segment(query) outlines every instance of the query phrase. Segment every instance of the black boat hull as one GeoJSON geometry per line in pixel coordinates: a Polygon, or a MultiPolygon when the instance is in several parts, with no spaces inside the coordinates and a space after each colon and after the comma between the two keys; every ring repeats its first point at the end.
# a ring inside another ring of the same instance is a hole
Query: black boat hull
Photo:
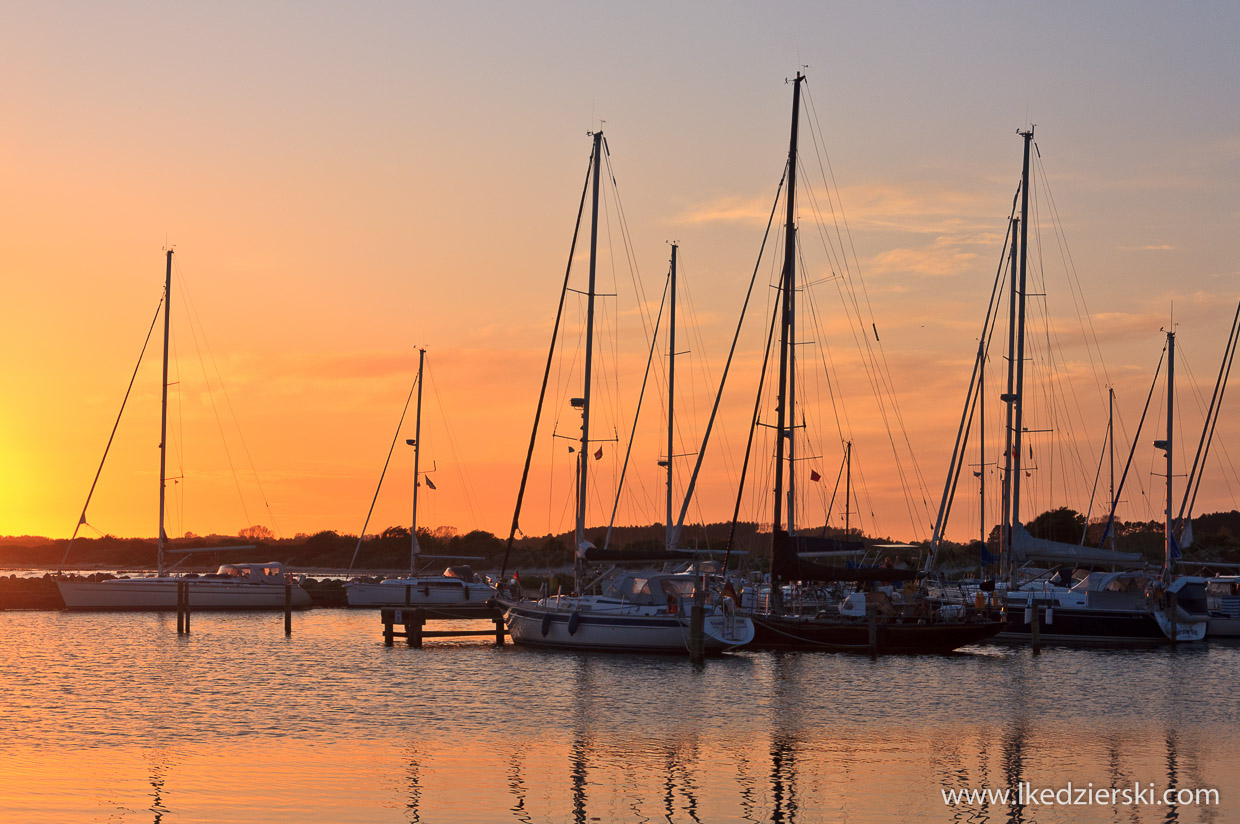
{"type": "Polygon", "coordinates": [[[879,621],[875,628],[875,648],[871,648],[869,624],[863,620],[793,616],[752,615],[756,635],[746,649],[817,650],[821,651],[890,654],[944,653],[992,639],[1004,628],[1004,622],[997,620],[924,623],[913,621],[879,621]]]}
{"type": "MultiPolygon", "coordinates": [[[[1151,611],[1091,609],[1058,606],[1053,608],[1051,623],[1047,623],[1045,616],[1040,616],[1039,637],[1041,643],[1073,645],[1115,645],[1136,646],[1169,644],[1170,640],[1151,611]]],[[[1008,607],[1005,617],[1005,627],[997,639],[1003,641],[1026,642],[1031,641],[1031,627],[1025,620],[1025,609],[1008,607]]]]}

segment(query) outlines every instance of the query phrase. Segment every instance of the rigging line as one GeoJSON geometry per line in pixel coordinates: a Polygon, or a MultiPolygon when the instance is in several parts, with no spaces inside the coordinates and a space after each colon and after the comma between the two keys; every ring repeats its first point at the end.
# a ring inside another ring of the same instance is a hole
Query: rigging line
{"type": "Polygon", "coordinates": [[[247,524],[251,521],[236,469],[231,457],[231,451],[229,447],[210,382],[202,352],[202,347],[198,338],[198,331],[202,331],[205,339],[205,329],[201,329],[201,323],[189,302],[186,282],[182,275],[181,280],[181,293],[187,316],[194,322],[188,324],[207,390],[208,398],[210,402],[220,436],[223,449],[229,464],[234,483],[247,524]]]}
{"type": "Polygon", "coordinates": [[[87,495],[80,517],[67,546],[61,562],[61,567],[65,564],[81,526],[87,524],[86,513],[108,455],[141,364],[166,296],[158,302],[152,322],[145,339],[135,368],[123,398],[121,406],[105,447],[100,463],[87,495]]]}
{"type": "Polygon", "coordinates": [[[1236,344],[1240,339],[1240,305],[1237,305],[1235,318],[1231,323],[1231,335],[1228,340],[1229,348],[1224,350],[1223,359],[1226,369],[1219,365],[1219,378],[1215,383],[1215,393],[1218,397],[1218,405],[1214,405],[1214,399],[1210,398],[1210,407],[1214,415],[1207,414],[1207,422],[1209,426],[1209,436],[1205,435],[1204,426],[1202,432],[1204,446],[1198,443],[1197,450],[1202,460],[1202,473],[1197,471],[1198,464],[1197,457],[1193,457],[1193,471],[1189,473],[1189,480],[1184,489],[1184,503],[1180,503],[1179,514],[1175,523],[1182,523],[1185,517],[1192,517],[1193,504],[1197,503],[1197,492],[1202,486],[1202,477],[1205,471],[1205,462],[1210,450],[1210,442],[1214,440],[1214,426],[1219,423],[1219,415],[1223,409],[1223,395],[1228,387],[1228,380],[1231,376],[1231,363],[1235,362],[1236,344]],[[1193,495],[1189,497],[1189,487],[1192,487],[1193,495]]]}
{"type": "MultiPolygon", "coordinates": [[[[372,514],[388,467],[406,415],[414,393],[421,379],[420,372],[414,380],[405,404],[403,408],[388,451],[372,501],[362,528],[359,533],[358,540],[348,568],[350,573],[353,569],[356,559],[364,540],[368,524],[372,514]]],[[[415,495],[416,493],[416,478],[415,480],[415,495]]]]}
{"type": "MultiPolygon", "coordinates": [[[[258,472],[236,412],[209,342],[206,337],[205,328],[201,320],[196,306],[186,286],[184,277],[182,277],[182,294],[193,315],[194,320],[203,332],[203,342],[216,375],[216,379],[224,398],[256,485],[277,537],[281,537],[281,531],[258,472]]],[[[174,260],[174,266],[180,274],[180,264],[174,260]]]]}
{"type": "MultiPolygon", "coordinates": [[[[736,500],[725,550],[723,569],[727,569],[735,535],[748,467],[752,449],[753,440],[763,399],[763,390],[776,327],[781,307],[777,307],[772,313],[772,318],[762,363],[753,414],[751,420],[737,491],[736,500]]],[[[783,471],[778,466],[775,471],[783,471]]]]}
{"type": "Polygon", "coordinates": [[[519,488],[509,535],[506,544],[499,580],[503,582],[516,533],[519,529],[519,517],[535,445],[538,426],[555,352],[555,347],[557,339],[577,241],[585,202],[590,183],[590,174],[597,160],[592,146],[581,196],[560,297],[558,304],[551,343],[535,413],[534,421],[519,488]]]}
{"type": "MultiPolygon", "coordinates": [[[[638,421],[656,347],[658,342],[657,335],[670,284],[670,271],[669,278],[665,287],[659,310],[659,314],[656,318],[652,341],[633,419],[633,424],[617,486],[613,507],[604,540],[603,549],[607,549],[609,544],[614,525],[618,507],[637,429],[638,421]]],[[[668,462],[672,460],[672,455],[667,455],[668,462]]]]}
{"type": "Polygon", "coordinates": [[[707,449],[708,442],[719,407],[724,389],[743,325],[745,314],[755,286],[763,254],[770,235],[770,229],[779,204],[779,196],[782,192],[787,177],[788,165],[786,160],[784,172],[779,182],[762,242],[743,304],[741,308],[740,316],[728,354],[715,398],[695,464],[686,492],[683,504],[673,536],[674,541],[679,538],[683,523],[707,449]]]}
{"type": "Polygon", "coordinates": [[[1122,493],[1123,487],[1136,450],[1136,438],[1139,438],[1154,391],[1158,381],[1158,376],[1167,353],[1167,348],[1164,344],[1139,423],[1137,429],[1133,445],[1128,457],[1118,485],[1115,490],[1115,498],[1111,503],[1109,515],[1102,535],[1098,544],[1099,548],[1103,548],[1114,524],[1116,505],[1122,493]]]}
{"type": "MultiPolygon", "coordinates": [[[[880,414],[888,440],[896,460],[896,468],[906,492],[905,497],[906,508],[914,530],[918,529],[917,518],[907,491],[909,484],[908,477],[900,460],[899,449],[893,432],[894,428],[889,417],[886,405],[882,400],[882,393],[876,380],[875,373],[866,368],[866,376],[878,404],[880,414]]],[[[870,344],[864,328],[853,325],[850,315],[850,329],[862,363],[868,365],[878,372],[878,365],[869,349],[870,344]],[[860,337],[857,335],[860,327],[860,337]]],[[[843,302],[845,299],[845,290],[838,280],[836,284],[843,302]]],[[[880,371],[877,380],[883,380],[880,371]]],[[[845,300],[846,311],[848,306],[845,300]]]]}
{"type": "MultiPolygon", "coordinates": [[[[928,508],[928,485],[917,461],[903,416],[898,397],[894,389],[894,383],[881,341],[876,341],[883,372],[891,389],[891,400],[897,421],[904,436],[904,440],[923,496],[924,503],[928,508]]],[[[842,250],[846,236],[852,258],[856,263],[856,272],[871,323],[876,321],[859,261],[842,201],[839,206],[840,221],[836,223],[836,230],[842,250]],[[843,225],[843,237],[839,236],[839,223],[843,225]]],[[[825,144],[819,156],[820,168],[830,175],[831,185],[826,191],[830,192],[833,188],[838,194],[839,189],[825,144]]],[[[806,83],[807,101],[813,116],[809,118],[811,135],[817,135],[821,129],[812,96],[806,83]]],[[[857,306],[858,318],[861,318],[860,307],[857,306]]],[[[867,349],[870,343],[866,337],[867,349]]],[[[849,273],[851,278],[851,271],[846,268],[849,273]]],[[[817,153],[817,141],[815,147],[817,153]]]]}
{"type": "MultiPolygon", "coordinates": [[[[701,365],[700,374],[695,375],[694,391],[691,400],[694,412],[692,420],[700,420],[696,380],[704,380],[701,394],[707,394],[714,381],[710,360],[704,355],[707,351],[705,340],[702,334],[692,290],[693,278],[688,275],[689,269],[685,264],[684,250],[680,249],[678,271],[678,281],[685,287],[682,291],[683,301],[691,321],[690,332],[693,336],[693,344],[696,351],[703,353],[701,357],[692,359],[701,365]]],[[[725,469],[729,480],[735,480],[737,471],[729,438],[727,428],[719,430],[723,445],[722,455],[725,469]]],[[[690,436],[696,443],[696,435],[690,432],[690,436]]],[[[685,444],[682,435],[682,449],[685,444]]]]}
{"type": "Polygon", "coordinates": [[[1079,545],[1084,546],[1089,525],[1090,518],[1092,514],[1092,508],[1097,492],[1098,485],[1100,481],[1101,473],[1107,454],[1105,447],[1108,438],[1113,440],[1114,435],[1112,426],[1108,426],[1106,438],[1104,441],[1104,448],[1100,450],[1099,456],[1098,465],[1085,516],[1085,521],[1079,545]]]}
{"type": "MultiPolygon", "coordinates": [[[[1082,449],[1078,441],[1072,419],[1072,410],[1067,403],[1067,396],[1070,395],[1076,411],[1076,422],[1083,430],[1088,428],[1074,381],[1061,377],[1059,366],[1060,362],[1068,362],[1058,329],[1050,323],[1049,311],[1044,297],[1043,323],[1047,346],[1047,359],[1050,366],[1051,377],[1057,386],[1067,385],[1069,391],[1065,394],[1061,388],[1059,397],[1068,426],[1063,429],[1058,428],[1058,407],[1050,405],[1051,415],[1055,422],[1057,431],[1065,432],[1066,447],[1060,450],[1060,461],[1064,464],[1065,478],[1064,488],[1067,493],[1066,456],[1070,454],[1077,464],[1076,469],[1078,476],[1085,475],[1087,462],[1081,458],[1082,449]],[[1058,361],[1051,356],[1055,351],[1059,353],[1058,361]]],[[[1042,293],[1047,293],[1046,273],[1041,256],[1043,247],[1039,220],[1041,207],[1040,193],[1035,191],[1035,228],[1039,252],[1035,276],[1038,280],[1042,293]]],[[[1081,329],[1086,351],[1090,358],[1094,379],[1098,380],[1097,368],[1093,363],[1093,354],[1089,347],[1089,339],[1082,324],[1081,329]]],[[[1079,322],[1081,314],[1080,304],[1076,304],[1076,293],[1072,292],[1079,322]]],[[[1086,441],[1088,449],[1092,449],[1092,442],[1086,441]]],[[[1088,463],[1092,465],[1093,457],[1091,452],[1088,463]]],[[[1070,292],[1074,285],[1069,277],[1070,292]]],[[[1050,480],[1053,493],[1053,476],[1050,480]]]]}
{"type": "Polygon", "coordinates": [[[962,420],[953,449],[938,517],[936,521],[926,564],[926,571],[932,566],[939,542],[944,534],[954,499],[954,492],[964,460],[964,419],[972,407],[975,390],[980,393],[980,378],[999,317],[998,309],[1002,287],[1007,279],[1005,275],[1008,264],[1008,250],[1012,237],[1015,215],[1020,192],[1019,183],[1014,196],[1000,258],[979,339],[979,348],[966,394],[965,406],[961,416],[962,420]]]}
{"type": "Polygon", "coordinates": [[[1039,152],[1035,160],[1057,232],[1057,237],[1061,238],[1061,255],[1066,256],[1065,265],[1065,272],[1068,276],[1070,288],[1076,287],[1073,294],[1074,306],[1076,302],[1076,295],[1080,294],[1080,307],[1084,308],[1083,313],[1078,306],[1078,321],[1083,315],[1085,322],[1082,326],[1083,337],[1093,340],[1094,350],[1090,350],[1087,344],[1087,352],[1090,356],[1091,369],[1094,373],[1096,385],[1102,385],[1097,376],[1097,369],[1092,356],[1095,350],[1098,354],[1098,361],[1101,365],[1106,385],[1110,385],[1111,381],[1091,314],[1089,310],[1066,236],[1063,232],[1063,226],[1040,154],[1039,152]],[[1084,328],[1087,324],[1090,335],[1084,336],[1084,328]]]}
{"type": "Polygon", "coordinates": [[[178,519],[176,532],[183,532],[185,524],[185,486],[183,482],[186,478],[185,465],[185,451],[186,441],[184,435],[183,397],[180,390],[182,379],[180,372],[179,350],[177,344],[177,329],[172,328],[170,332],[169,346],[171,347],[170,366],[175,372],[175,383],[176,389],[169,403],[176,402],[176,417],[175,438],[169,438],[173,445],[178,468],[178,480],[173,482],[173,490],[171,496],[171,505],[175,507],[175,513],[178,519]]]}
{"type": "Polygon", "coordinates": [[[638,298],[639,315],[648,345],[654,337],[650,329],[651,324],[648,315],[648,300],[640,274],[640,269],[633,246],[626,216],[612,167],[609,153],[605,153],[605,161],[612,184],[612,188],[623,245],[629,267],[630,277],[634,285],[635,294],[638,298]]]}
{"type": "Polygon", "coordinates": [[[431,360],[427,358],[425,362],[426,370],[440,415],[444,431],[452,454],[457,476],[461,484],[467,507],[472,523],[477,525],[479,521],[474,503],[474,498],[472,486],[462,469],[463,460],[447,414],[442,401],[442,396],[438,388],[431,360]]]}
{"type": "Polygon", "coordinates": [[[1184,498],[1175,522],[1177,528],[1181,528],[1187,512],[1191,514],[1190,496],[1195,503],[1196,491],[1200,484],[1200,478],[1198,474],[1199,462],[1203,473],[1208,444],[1207,429],[1211,440],[1218,416],[1221,411],[1222,396],[1225,390],[1235,352],[1237,340],[1237,332],[1240,327],[1240,304],[1238,304],[1220,367],[1219,373],[1206,415],[1206,420],[1185,488],[1184,498]]]}

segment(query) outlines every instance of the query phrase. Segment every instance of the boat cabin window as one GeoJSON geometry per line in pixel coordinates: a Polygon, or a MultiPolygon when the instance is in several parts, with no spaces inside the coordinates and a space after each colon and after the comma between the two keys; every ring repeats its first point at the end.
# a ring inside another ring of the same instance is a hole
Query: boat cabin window
{"type": "Polygon", "coordinates": [[[236,578],[242,578],[247,577],[247,571],[235,565],[229,564],[224,564],[219,567],[216,574],[221,577],[236,578]]]}
{"type": "Polygon", "coordinates": [[[262,570],[262,574],[267,577],[280,577],[282,573],[282,570],[280,566],[265,566],[262,570]]]}

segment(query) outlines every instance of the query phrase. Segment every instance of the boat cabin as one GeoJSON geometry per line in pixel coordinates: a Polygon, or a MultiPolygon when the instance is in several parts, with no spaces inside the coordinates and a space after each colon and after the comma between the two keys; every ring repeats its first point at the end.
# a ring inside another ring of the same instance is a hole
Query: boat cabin
{"type": "Polygon", "coordinates": [[[284,584],[284,575],[281,564],[276,562],[266,563],[248,563],[222,564],[215,573],[208,577],[232,580],[241,583],[284,584]]]}
{"type": "Polygon", "coordinates": [[[698,580],[696,576],[659,573],[640,573],[626,575],[606,586],[604,592],[604,596],[616,598],[635,605],[666,605],[670,599],[691,599],[698,580]]]}

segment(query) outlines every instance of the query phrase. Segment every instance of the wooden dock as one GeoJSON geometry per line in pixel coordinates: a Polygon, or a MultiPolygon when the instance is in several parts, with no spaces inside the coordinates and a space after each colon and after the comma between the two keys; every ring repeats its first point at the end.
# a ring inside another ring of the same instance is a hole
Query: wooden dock
{"type": "Polygon", "coordinates": [[[496,614],[490,618],[494,625],[494,629],[476,630],[428,630],[424,628],[427,619],[443,619],[443,614],[419,608],[402,608],[381,608],[384,643],[387,647],[393,646],[396,638],[405,638],[407,646],[414,648],[422,648],[424,638],[478,636],[493,636],[498,647],[505,644],[506,629],[502,617],[496,614]]]}

